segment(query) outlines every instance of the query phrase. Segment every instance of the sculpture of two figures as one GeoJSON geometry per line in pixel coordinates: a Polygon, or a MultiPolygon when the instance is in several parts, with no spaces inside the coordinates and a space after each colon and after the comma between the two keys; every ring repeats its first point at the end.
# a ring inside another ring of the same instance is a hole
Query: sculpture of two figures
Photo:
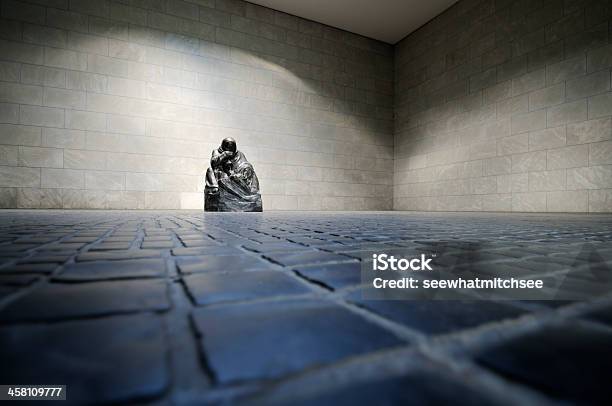
{"type": "Polygon", "coordinates": [[[212,150],[211,165],[206,171],[205,196],[205,211],[236,212],[259,212],[263,211],[258,179],[251,164],[247,160],[243,153],[237,150],[236,141],[231,138],[225,138],[218,149],[212,150]]]}

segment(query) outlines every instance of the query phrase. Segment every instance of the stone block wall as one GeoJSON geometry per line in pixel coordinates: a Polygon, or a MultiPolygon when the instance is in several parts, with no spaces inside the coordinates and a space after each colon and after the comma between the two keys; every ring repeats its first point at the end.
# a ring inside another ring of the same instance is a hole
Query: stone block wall
{"type": "Polygon", "coordinates": [[[399,43],[395,53],[395,143],[394,210],[579,212],[612,212],[612,103],[611,80],[612,56],[612,2],[605,0],[462,0],[399,43]]]}
{"type": "Polygon", "coordinates": [[[265,209],[337,210],[392,209],[393,133],[393,46],[237,0],[1,0],[0,15],[0,207],[31,208],[188,209],[202,207],[203,178],[211,152],[224,137],[234,137],[259,174],[265,209]]]}

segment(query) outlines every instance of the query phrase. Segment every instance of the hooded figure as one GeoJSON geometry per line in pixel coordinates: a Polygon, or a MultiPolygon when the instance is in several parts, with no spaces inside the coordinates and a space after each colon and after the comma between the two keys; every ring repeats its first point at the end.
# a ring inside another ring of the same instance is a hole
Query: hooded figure
{"type": "Polygon", "coordinates": [[[259,189],[259,182],[252,166],[247,160],[243,153],[237,150],[236,141],[232,138],[225,138],[222,142],[220,147],[212,151],[211,164],[206,173],[205,198],[205,211],[262,211],[262,204],[259,189]]]}

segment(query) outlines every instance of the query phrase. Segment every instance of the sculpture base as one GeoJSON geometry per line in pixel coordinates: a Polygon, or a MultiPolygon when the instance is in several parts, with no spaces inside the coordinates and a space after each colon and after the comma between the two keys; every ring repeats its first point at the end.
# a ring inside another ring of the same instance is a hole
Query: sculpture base
{"type": "Polygon", "coordinates": [[[208,212],[262,212],[263,210],[261,195],[259,193],[246,196],[237,196],[221,186],[216,193],[211,193],[210,188],[206,187],[204,193],[204,210],[208,212]]]}
{"type": "Polygon", "coordinates": [[[207,211],[218,211],[218,205],[219,195],[218,191],[215,193],[211,193],[209,189],[205,187],[204,198],[204,210],[207,211]]]}

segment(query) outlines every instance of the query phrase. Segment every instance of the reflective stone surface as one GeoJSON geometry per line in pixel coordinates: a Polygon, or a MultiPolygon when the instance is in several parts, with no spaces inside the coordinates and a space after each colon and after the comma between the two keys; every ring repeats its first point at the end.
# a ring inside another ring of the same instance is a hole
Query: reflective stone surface
{"type": "Polygon", "coordinates": [[[612,296],[580,302],[455,300],[451,301],[373,301],[364,299],[359,258],[374,252],[410,249],[439,252],[437,264],[467,267],[474,272],[506,272],[517,267],[538,275],[556,275],[570,263],[581,269],[596,265],[600,273],[612,268],[612,216],[575,216],[571,215],[367,212],[320,213],[290,212],[243,213],[82,211],[6,211],[0,211],[0,374],[2,383],[67,384],[68,404],[237,405],[250,404],[277,405],[443,403],[512,405],[607,404],[611,394],[609,385],[612,296]]]}

